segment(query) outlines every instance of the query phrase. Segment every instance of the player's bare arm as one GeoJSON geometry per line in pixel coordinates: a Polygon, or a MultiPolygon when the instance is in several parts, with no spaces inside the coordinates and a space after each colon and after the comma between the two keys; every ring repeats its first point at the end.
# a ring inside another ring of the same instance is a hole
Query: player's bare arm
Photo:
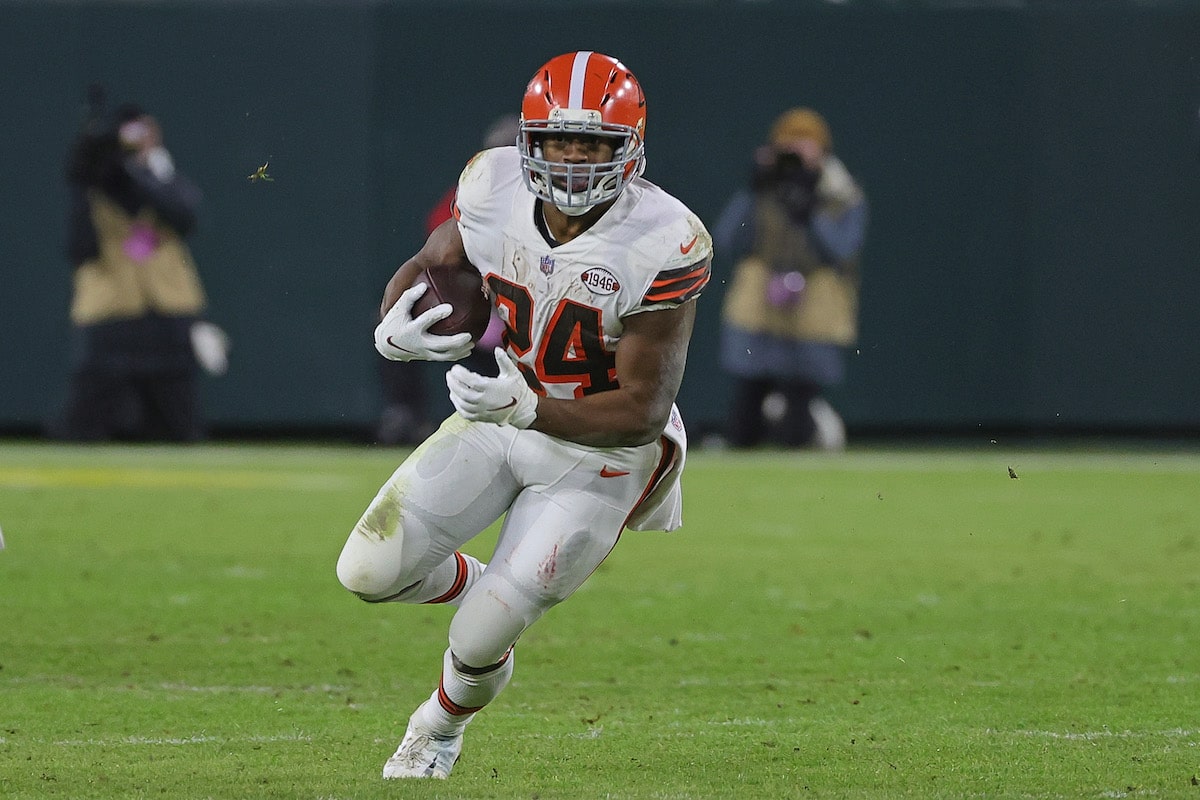
{"type": "Polygon", "coordinates": [[[661,435],[682,380],[690,336],[695,322],[696,302],[689,301],[673,309],[643,312],[627,318],[616,354],[616,369],[620,384],[618,389],[575,399],[539,398],[536,419],[531,427],[549,435],[591,446],[635,446],[653,441],[661,435]]]}
{"type": "Polygon", "coordinates": [[[461,235],[454,219],[449,219],[433,230],[420,250],[400,266],[386,285],[380,311],[381,317],[390,310],[402,293],[411,286],[422,269],[467,258],[461,235]]]}

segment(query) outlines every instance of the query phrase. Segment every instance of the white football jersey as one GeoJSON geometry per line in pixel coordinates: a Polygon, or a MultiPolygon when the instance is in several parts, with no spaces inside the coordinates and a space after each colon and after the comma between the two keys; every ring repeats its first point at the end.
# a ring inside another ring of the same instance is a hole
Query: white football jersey
{"type": "Polygon", "coordinates": [[[568,243],[554,243],[549,237],[533,194],[523,184],[518,149],[511,146],[482,151],[465,166],[459,181],[454,211],[469,260],[482,274],[506,328],[507,347],[536,391],[551,397],[569,399],[616,388],[615,351],[628,316],[645,311],[672,307],[698,296],[709,279],[712,241],[702,222],[679,201],[645,179],[635,179],[592,228],[568,243]]]}

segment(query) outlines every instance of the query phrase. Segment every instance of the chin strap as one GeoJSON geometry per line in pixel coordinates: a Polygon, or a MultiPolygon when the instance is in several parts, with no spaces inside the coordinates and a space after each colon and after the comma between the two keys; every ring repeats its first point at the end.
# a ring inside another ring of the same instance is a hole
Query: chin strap
{"type": "Polygon", "coordinates": [[[557,209],[568,216],[575,217],[584,215],[593,208],[596,207],[594,205],[582,206],[563,206],[556,204],[554,204],[557,209]]]}

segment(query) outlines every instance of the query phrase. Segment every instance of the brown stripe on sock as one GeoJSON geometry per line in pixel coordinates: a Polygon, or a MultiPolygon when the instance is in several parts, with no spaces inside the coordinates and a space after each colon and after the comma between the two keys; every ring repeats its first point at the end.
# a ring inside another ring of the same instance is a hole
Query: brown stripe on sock
{"type": "Polygon", "coordinates": [[[462,716],[471,714],[481,710],[484,706],[474,707],[468,707],[462,706],[454,702],[447,694],[444,687],[444,683],[440,681],[438,691],[438,701],[442,708],[448,713],[455,716],[462,716]]]}
{"type": "Polygon", "coordinates": [[[467,582],[469,573],[469,568],[465,558],[460,552],[455,551],[454,556],[456,560],[456,573],[454,581],[449,590],[440,596],[424,602],[427,604],[439,604],[448,602],[458,597],[463,590],[467,582]]]}

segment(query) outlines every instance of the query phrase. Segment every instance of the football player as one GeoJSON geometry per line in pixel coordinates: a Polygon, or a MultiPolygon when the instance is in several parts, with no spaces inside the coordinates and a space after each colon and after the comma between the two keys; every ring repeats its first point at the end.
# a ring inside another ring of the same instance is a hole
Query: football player
{"type": "Polygon", "coordinates": [[[428,326],[450,313],[445,303],[412,318],[411,308],[426,286],[413,280],[424,267],[465,258],[479,270],[505,327],[494,378],[454,365],[445,377],[456,413],[406,459],[380,490],[352,531],[337,562],[337,575],[346,588],[367,602],[444,603],[455,606],[438,686],[412,715],[400,745],[383,769],[384,778],[447,777],[459,756],[466,724],[504,689],[514,670],[514,643],[531,624],[578,589],[613,549],[623,530],[673,530],[681,524],[680,478],[687,437],[674,401],[681,382],[698,297],[709,279],[712,244],[703,223],[679,201],[644,178],[646,103],[639,81],[619,60],[584,50],[560,55],[539,68],[525,90],[517,146],[484,150],[469,162],[460,176],[453,217],[432,232],[418,253],[401,265],[386,287],[374,343],[387,359],[457,361],[471,351],[470,335],[432,336],[428,326]],[[488,565],[458,549],[502,516],[504,521],[488,565]]]}

